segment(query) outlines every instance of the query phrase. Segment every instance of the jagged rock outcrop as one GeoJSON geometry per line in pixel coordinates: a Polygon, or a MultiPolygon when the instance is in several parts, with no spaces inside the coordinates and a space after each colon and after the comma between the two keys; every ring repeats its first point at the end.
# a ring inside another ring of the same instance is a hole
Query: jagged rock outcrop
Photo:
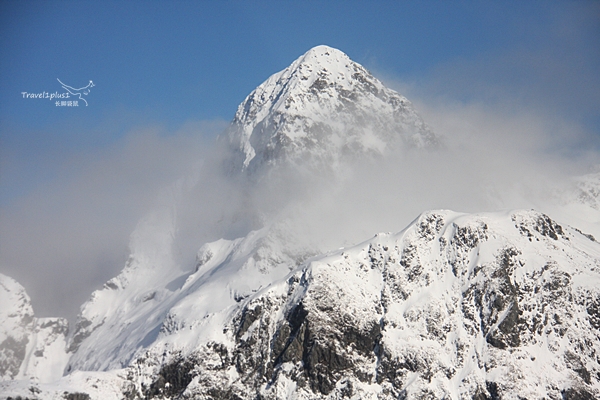
{"type": "Polygon", "coordinates": [[[335,169],[343,159],[385,154],[387,148],[431,147],[437,145],[439,139],[417,114],[409,100],[385,86],[361,65],[353,61],[343,52],[327,46],[317,46],[308,51],[284,70],[273,75],[253,91],[238,108],[230,127],[224,136],[234,150],[232,165],[233,170],[262,171],[272,165],[292,164],[297,168],[313,171],[335,169]]]}
{"type": "Polygon", "coordinates": [[[18,374],[22,364],[25,358],[27,345],[29,343],[30,333],[33,327],[34,315],[30,300],[23,287],[12,279],[4,275],[0,275],[0,319],[3,321],[1,326],[2,330],[0,334],[0,376],[4,379],[15,378],[18,374]]]}
{"type": "MultiPolygon", "coordinates": [[[[383,155],[388,146],[427,147],[437,144],[437,138],[417,114],[408,100],[382,84],[365,69],[340,51],[326,46],[316,46],[283,71],[272,76],[250,94],[240,106],[228,131],[222,136],[229,140],[233,150],[234,165],[237,172],[257,172],[274,164],[314,171],[326,165],[333,166],[350,153],[355,157],[367,157],[371,154],[383,155]]],[[[69,345],[71,356],[67,370],[102,370],[126,367],[135,357],[138,352],[152,344],[171,315],[170,310],[185,296],[181,291],[187,280],[201,275],[175,263],[171,252],[176,229],[173,209],[165,209],[156,212],[141,221],[132,238],[131,255],[122,273],[108,282],[84,304],[69,345]]],[[[294,227],[286,227],[282,217],[262,230],[260,244],[244,253],[246,258],[241,263],[249,275],[257,275],[247,280],[257,283],[254,287],[227,288],[241,297],[270,283],[274,276],[285,275],[308,256],[318,254],[322,249],[308,247],[294,242],[294,227]]],[[[246,238],[244,244],[255,240],[246,238]]]]}
{"type": "Polygon", "coordinates": [[[0,336],[0,380],[21,379],[31,378],[37,381],[48,382],[55,380],[61,377],[68,358],[66,351],[66,339],[68,332],[68,322],[63,318],[35,318],[31,301],[24,288],[12,278],[0,274],[0,336]]]}
{"type": "MultiPolygon", "coordinates": [[[[7,321],[0,334],[0,394],[45,399],[321,399],[584,399],[600,397],[600,245],[593,236],[532,210],[470,215],[438,210],[424,213],[399,234],[381,234],[359,245],[326,254],[295,234],[303,214],[285,202],[263,221],[265,226],[234,239],[221,239],[200,246],[195,265],[178,265],[173,254],[177,228],[175,207],[164,207],[145,217],[131,237],[131,255],[124,269],[85,303],[65,352],[66,323],[57,319],[36,319],[24,290],[9,278],[0,289],[0,316],[7,321]],[[8,380],[64,370],[58,365],[48,369],[50,359],[66,364],[67,375],[54,384],[8,380]],[[51,359],[49,348],[63,349],[51,359]]],[[[391,90],[340,51],[319,45],[254,90],[240,107],[228,131],[221,137],[234,149],[230,166],[236,173],[232,182],[263,189],[278,168],[289,168],[311,179],[315,171],[326,175],[354,158],[377,159],[391,149],[418,149],[436,147],[440,139],[423,123],[408,100],[391,90]]],[[[580,189],[595,197],[594,184],[580,189]]],[[[288,201],[302,203],[289,195],[288,201]]]]}
{"type": "MultiPolygon", "coordinates": [[[[242,301],[221,333],[185,356],[181,352],[168,358],[137,394],[140,398],[189,398],[236,399],[299,399],[340,398],[407,399],[597,398],[600,394],[600,329],[600,244],[572,228],[560,225],[545,215],[532,211],[517,211],[510,214],[463,215],[445,211],[426,212],[400,234],[383,234],[353,248],[313,259],[284,279],[242,301]]],[[[146,364],[159,355],[151,349],[141,363],[146,364]]],[[[131,382],[140,378],[131,367],[131,382]]]]}

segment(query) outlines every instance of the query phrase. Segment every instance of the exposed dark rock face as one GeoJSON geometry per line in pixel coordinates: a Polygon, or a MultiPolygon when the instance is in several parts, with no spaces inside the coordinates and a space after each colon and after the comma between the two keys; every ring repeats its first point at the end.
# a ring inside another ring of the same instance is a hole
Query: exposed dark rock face
{"type": "Polygon", "coordinates": [[[27,336],[18,340],[9,336],[0,344],[0,376],[7,376],[14,378],[18,373],[25,356],[26,347],[29,340],[27,336]]]}
{"type": "Polygon", "coordinates": [[[554,240],[558,240],[559,236],[564,239],[568,240],[568,237],[564,235],[563,228],[549,217],[544,214],[531,213],[531,214],[525,216],[521,215],[514,215],[513,218],[515,225],[519,230],[522,235],[527,236],[530,240],[535,237],[531,230],[535,231],[545,237],[548,237],[554,240]]]}
{"type": "Polygon", "coordinates": [[[82,319],[77,322],[75,329],[75,333],[69,345],[68,350],[70,352],[75,352],[79,347],[84,340],[91,335],[92,331],[87,328],[93,324],[90,320],[82,319]]]}
{"type": "Polygon", "coordinates": [[[423,121],[406,98],[386,87],[365,68],[351,60],[340,51],[323,45],[310,50],[284,70],[273,75],[251,93],[239,107],[229,128],[223,138],[229,142],[235,156],[228,160],[234,171],[260,172],[273,165],[295,164],[321,173],[344,158],[371,155],[382,155],[382,148],[415,147],[433,147],[438,145],[439,139],[423,121]],[[383,145],[374,145],[373,137],[383,145]]]}
{"type": "Polygon", "coordinates": [[[586,389],[580,388],[568,388],[561,392],[563,400],[589,400],[598,399],[593,394],[589,393],[586,389]]]}
{"type": "Polygon", "coordinates": [[[520,253],[514,248],[502,249],[497,261],[497,268],[491,274],[491,279],[485,281],[483,289],[475,291],[475,300],[478,304],[481,312],[482,329],[488,343],[495,347],[502,349],[509,347],[518,347],[520,343],[519,329],[520,315],[518,299],[518,288],[510,281],[515,268],[516,258],[520,253]]]}
{"type": "Polygon", "coordinates": [[[397,236],[380,235],[365,245],[308,264],[268,291],[241,301],[240,308],[225,328],[223,342],[210,342],[189,357],[176,356],[162,366],[144,394],[143,398],[284,399],[293,395],[305,399],[329,398],[420,399],[470,398],[480,400],[513,398],[598,399],[600,374],[599,289],[585,284],[581,277],[595,274],[598,255],[589,255],[574,245],[586,237],[572,229],[562,227],[544,215],[533,212],[522,212],[511,215],[508,223],[474,217],[464,218],[442,213],[424,214],[410,229],[397,236]],[[498,226],[508,226],[514,231],[503,232],[498,226]],[[551,366],[539,357],[552,358],[551,366]],[[540,375],[540,368],[551,368],[540,375]]]}
{"type": "Polygon", "coordinates": [[[346,326],[338,332],[326,332],[316,327],[317,321],[311,321],[311,315],[301,302],[290,314],[277,333],[273,348],[275,359],[273,364],[276,369],[285,363],[290,362],[303,365],[305,378],[313,392],[325,395],[330,393],[335,387],[336,383],[346,370],[354,372],[359,379],[366,381],[373,378],[352,370],[353,366],[352,358],[341,349],[351,348],[357,353],[364,357],[375,357],[374,350],[380,337],[380,328],[378,324],[373,324],[370,330],[361,331],[352,326],[346,326]]]}
{"type": "Polygon", "coordinates": [[[179,360],[173,361],[161,367],[160,371],[156,380],[145,393],[146,398],[152,398],[162,396],[167,398],[179,396],[188,386],[192,379],[192,373],[195,363],[193,359],[179,360]]]}

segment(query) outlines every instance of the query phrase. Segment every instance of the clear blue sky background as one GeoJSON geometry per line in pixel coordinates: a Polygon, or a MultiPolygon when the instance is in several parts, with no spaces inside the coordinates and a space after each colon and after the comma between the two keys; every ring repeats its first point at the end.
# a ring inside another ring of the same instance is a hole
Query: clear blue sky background
{"type": "MultiPolygon", "coordinates": [[[[176,151],[160,150],[173,142],[160,140],[198,122],[205,139],[210,141],[233,116],[239,103],[258,85],[315,45],[324,44],[340,49],[390,84],[404,87],[421,100],[442,99],[463,104],[480,103],[490,107],[526,107],[542,115],[557,116],[587,133],[574,145],[583,148],[597,147],[600,140],[600,1],[136,1],[0,1],[0,269],[23,283],[38,301],[44,315],[73,302],[68,293],[59,299],[56,293],[41,293],[61,265],[64,279],[47,291],[60,292],[86,279],[90,282],[75,296],[77,301],[87,298],[90,289],[114,275],[121,268],[123,255],[114,256],[117,244],[125,245],[137,219],[140,200],[154,193],[141,180],[159,179],[146,158],[172,156],[163,163],[177,163],[176,151]],[[93,80],[87,107],[57,107],[49,100],[23,99],[21,92],[63,91],[56,79],[78,88],[93,80]],[[125,141],[132,131],[159,125],[157,140],[125,141]],[[123,160],[133,154],[145,162],[123,160]],[[76,269],[86,264],[87,276],[76,269]],[[130,149],[138,146],[143,156],[130,149]],[[41,265],[49,265],[43,274],[41,265]]],[[[71,304],[65,313],[75,312],[71,304]]]]}

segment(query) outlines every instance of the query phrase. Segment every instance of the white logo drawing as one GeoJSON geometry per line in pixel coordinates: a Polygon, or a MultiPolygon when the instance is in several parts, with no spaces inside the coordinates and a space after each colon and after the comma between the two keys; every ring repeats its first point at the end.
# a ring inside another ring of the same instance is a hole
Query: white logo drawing
{"type": "Polygon", "coordinates": [[[81,96],[83,95],[88,95],[90,91],[90,88],[95,86],[91,80],[90,80],[88,85],[84,87],[80,88],[74,88],[65,84],[57,78],[57,79],[64,89],[74,96],[79,96],[79,99],[84,101],[87,107],[88,104],[86,100],[81,96]]]}

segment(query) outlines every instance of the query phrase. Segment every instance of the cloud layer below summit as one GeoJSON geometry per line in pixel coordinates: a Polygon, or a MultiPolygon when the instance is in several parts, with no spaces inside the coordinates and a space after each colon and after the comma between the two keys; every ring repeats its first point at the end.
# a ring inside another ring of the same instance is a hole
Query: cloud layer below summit
{"type": "MultiPolygon", "coordinates": [[[[2,272],[12,276],[24,285],[33,299],[35,311],[41,316],[58,315],[72,317],[91,292],[120,271],[127,257],[129,236],[143,216],[161,207],[175,207],[177,216],[176,256],[184,269],[192,268],[194,254],[204,241],[244,234],[281,212],[289,217],[302,240],[317,244],[324,250],[363,241],[377,232],[401,230],[422,211],[441,208],[467,212],[490,211],[509,208],[544,208],[552,206],[555,189],[569,187],[568,177],[583,174],[600,162],[596,141],[584,125],[568,118],[568,113],[555,113],[555,106],[543,107],[543,100],[526,107],[527,101],[511,97],[508,83],[498,92],[496,85],[477,81],[479,93],[494,92],[492,103],[480,98],[460,99],[433,93],[426,84],[419,87],[398,82],[390,84],[411,100],[424,119],[443,139],[443,148],[418,153],[408,152],[391,155],[383,163],[348,166],[343,179],[332,182],[284,177],[276,185],[264,183],[249,187],[236,184],[220,173],[221,154],[213,139],[226,124],[191,124],[174,132],[142,126],[109,147],[87,153],[75,152],[49,159],[35,162],[38,168],[47,168],[53,178],[2,208],[0,234],[2,272]],[[234,227],[226,231],[224,224],[234,227]]],[[[14,168],[9,153],[3,162],[3,168],[14,168]]],[[[439,70],[430,82],[442,81],[445,73],[439,70]]],[[[446,79],[456,79],[456,70],[448,68],[446,79]]]]}

